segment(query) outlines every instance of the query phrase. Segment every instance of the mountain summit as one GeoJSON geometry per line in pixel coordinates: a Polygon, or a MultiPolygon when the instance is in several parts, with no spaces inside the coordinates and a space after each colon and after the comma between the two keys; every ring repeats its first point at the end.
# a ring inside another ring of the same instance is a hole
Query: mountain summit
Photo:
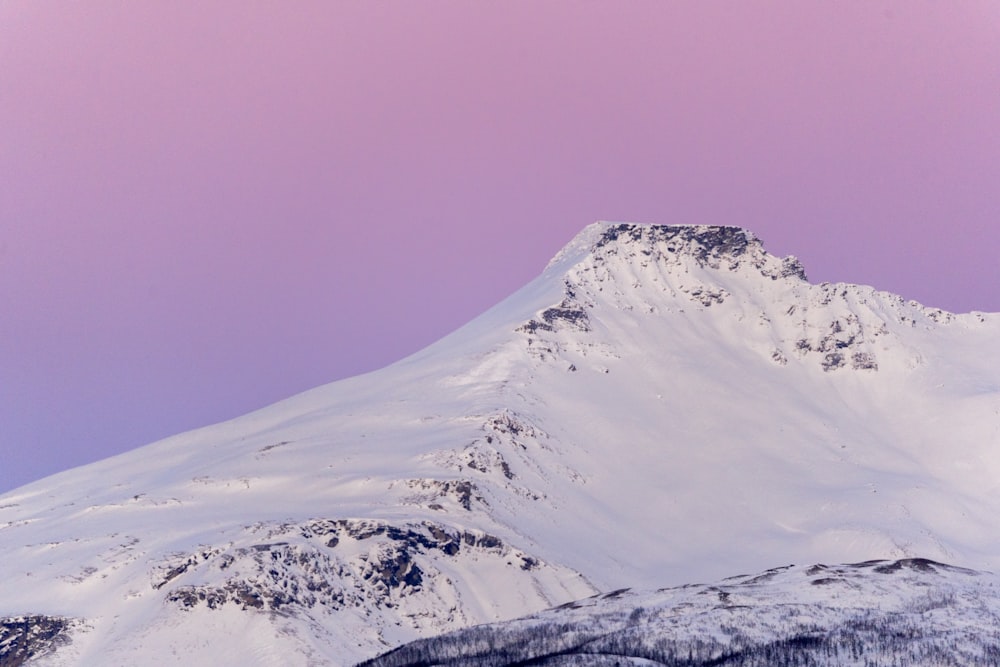
{"type": "Polygon", "coordinates": [[[794,256],[780,260],[768,254],[759,239],[750,232],[739,227],[698,225],[684,226],[663,226],[620,223],[596,223],[587,228],[560,252],[549,266],[557,264],[569,257],[579,258],[580,250],[586,255],[600,255],[605,248],[613,252],[631,247],[648,257],[655,255],[660,263],[669,257],[693,259],[699,266],[710,266],[718,270],[724,262],[730,270],[734,270],[743,262],[747,262],[768,277],[776,277],[775,264],[779,265],[781,277],[794,274],[805,281],[805,272],[794,256]]]}
{"type": "Polygon", "coordinates": [[[418,637],[516,616],[623,586],[646,590],[791,564],[923,557],[978,569],[1000,566],[997,441],[1000,437],[1000,316],[978,313],[955,315],[864,286],[809,283],[797,259],[772,257],[754,235],[736,227],[597,224],[589,226],[555,257],[539,278],[460,330],[407,359],[376,372],[326,385],[229,422],[185,433],[114,458],[53,476],[0,497],[0,650],[34,651],[39,664],[349,664],[418,637]]]}

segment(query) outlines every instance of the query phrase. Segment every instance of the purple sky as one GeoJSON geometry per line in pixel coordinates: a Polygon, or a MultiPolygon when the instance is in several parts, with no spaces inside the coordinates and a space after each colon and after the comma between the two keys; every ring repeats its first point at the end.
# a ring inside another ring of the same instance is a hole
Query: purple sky
{"type": "Polygon", "coordinates": [[[741,225],[755,231],[775,254],[798,254],[812,279],[865,283],[953,311],[1000,309],[1000,3],[951,1],[740,2],[349,2],[65,2],[6,0],[0,4],[0,491],[197,426],[229,418],[313,386],[388,364],[450,332],[533,278],[563,243],[594,219],[741,225]]]}

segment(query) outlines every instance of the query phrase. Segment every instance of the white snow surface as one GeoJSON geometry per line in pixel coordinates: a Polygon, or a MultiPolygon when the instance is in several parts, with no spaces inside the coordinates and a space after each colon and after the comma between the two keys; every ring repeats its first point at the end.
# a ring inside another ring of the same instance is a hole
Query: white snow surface
{"type": "Polygon", "coordinates": [[[594,224],[561,251],[540,277],[468,325],[426,349],[385,369],[311,390],[240,418],[179,435],[112,458],[50,477],[0,496],[0,618],[37,614],[73,619],[72,643],[36,660],[37,664],[348,665],[409,640],[479,623],[512,618],[618,587],[650,589],[783,565],[922,557],[980,570],[1000,567],[1000,314],[952,314],[864,286],[808,283],[795,259],[771,257],[753,235],[735,227],[594,224]]]}

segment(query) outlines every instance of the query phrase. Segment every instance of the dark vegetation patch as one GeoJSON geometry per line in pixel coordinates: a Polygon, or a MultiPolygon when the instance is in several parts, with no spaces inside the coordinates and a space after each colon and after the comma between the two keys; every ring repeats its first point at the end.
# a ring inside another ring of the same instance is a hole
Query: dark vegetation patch
{"type": "MultiPolygon", "coordinates": [[[[527,667],[661,665],[667,667],[822,667],[833,665],[876,667],[983,667],[1000,665],[1000,627],[990,620],[992,612],[948,591],[917,595],[897,609],[828,607],[822,602],[795,603],[780,595],[773,603],[762,597],[754,606],[730,605],[729,592],[717,586],[699,586],[699,595],[716,596],[723,605],[713,608],[685,603],[671,607],[627,606],[621,596],[624,589],[565,604],[534,616],[505,623],[486,624],[408,644],[362,663],[358,667],[527,667]],[[968,626],[969,614],[987,614],[981,623],[968,626]],[[933,609],[933,620],[926,615],[933,609]]],[[[813,586],[846,583],[843,577],[887,585],[883,575],[909,571],[914,580],[892,578],[905,586],[915,585],[921,592],[945,572],[977,573],[921,558],[910,558],[893,561],[879,560],[840,566],[815,565],[804,570],[813,586]]],[[[730,579],[727,588],[748,584],[730,579]]]]}

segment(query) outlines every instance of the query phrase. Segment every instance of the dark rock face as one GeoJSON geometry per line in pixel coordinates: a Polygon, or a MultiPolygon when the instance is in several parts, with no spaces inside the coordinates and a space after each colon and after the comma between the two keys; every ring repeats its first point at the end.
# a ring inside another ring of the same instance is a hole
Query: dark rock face
{"type": "Polygon", "coordinates": [[[806,281],[806,274],[799,260],[793,257],[787,257],[781,260],[780,268],[766,267],[763,258],[767,255],[760,241],[752,234],[741,228],[733,226],[689,225],[668,226],[654,225],[619,224],[608,228],[593,246],[594,250],[614,254],[627,248],[647,258],[658,260],[674,257],[685,256],[693,258],[699,266],[719,269],[724,267],[733,270],[745,262],[761,270],[763,274],[773,280],[792,277],[806,281]]]}
{"type": "Polygon", "coordinates": [[[595,244],[595,249],[624,241],[638,242],[647,245],[666,243],[667,253],[687,252],[697,259],[700,265],[710,265],[719,258],[724,257],[736,258],[745,254],[749,246],[754,240],[744,229],[732,226],[651,226],[628,224],[621,224],[610,227],[595,244]]]}
{"type": "Polygon", "coordinates": [[[70,642],[68,634],[71,624],[67,619],[43,616],[22,616],[0,619],[0,667],[18,667],[25,664],[31,659],[49,654],[70,642]]]}
{"type": "Polygon", "coordinates": [[[856,370],[878,371],[878,363],[874,354],[864,348],[865,344],[881,335],[881,331],[864,327],[856,316],[849,315],[835,320],[828,325],[828,331],[821,336],[812,340],[803,338],[796,342],[796,349],[803,354],[812,352],[822,355],[822,368],[827,372],[850,366],[856,370]]]}
{"type": "MultiPolygon", "coordinates": [[[[415,492],[406,500],[418,504],[424,504],[429,507],[433,505],[439,509],[443,508],[439,501],[449,500],[455,502],[466,511],[472,511],[474,504],[487,505],[476,484],[466,479],[455,480],[413,479],[404,483],[415,492]]],[[[469,459],[466,466],[476,470],[481,463],[474,459],[469,459]]]]}
{"type": "Polygon", "coordinates": [[[362,604],[369,599],[390,607],[397,600],[420,592],[426,583],[427,556],[435,552],[453,558],[467,549],[506,557],[510,566],[530,571],[541,564],[538,560],[512,549],[496,536],[467,530],[457,530],[437,523],[395,525],[384,521],[343,519],[316,519],[307,523],[280,527],[279,534],[288,539],[233,549],[229,552],[211,551],[179,557],[176,562],[164,565],[162,579],[152,584],[156,589],[168,587],[166,600],[186,609],[203,605],[213,610],[232,604],[244,610],[271,611],[320,608],[332,611],[362,604]],[[234,571],[223,585],[209,586],[177,585],[184,574],[202,568],[234,571]],[[339,547],[349,541],[368,543],[366,551],[356,559],[341,557],[339,547]]]}
{"type": "Polygon", "coordinates": [[[804,281],[808,280],[805,270],[800,261],[794,257],[786,257],[782,259],[782,268],[779,277],[783,278],[794,277],[804,281]]]}
{"type": "Polygon", "coordinates": [[[540,314],[538,319],[533,319],[520,327],[518,331],[531,334],[540,331],[554,331],[565,328],[574,329],[585,332],[590,330],[589,318],[585,310],[568,298],[560,304],[546,309],[540,314]]]}

